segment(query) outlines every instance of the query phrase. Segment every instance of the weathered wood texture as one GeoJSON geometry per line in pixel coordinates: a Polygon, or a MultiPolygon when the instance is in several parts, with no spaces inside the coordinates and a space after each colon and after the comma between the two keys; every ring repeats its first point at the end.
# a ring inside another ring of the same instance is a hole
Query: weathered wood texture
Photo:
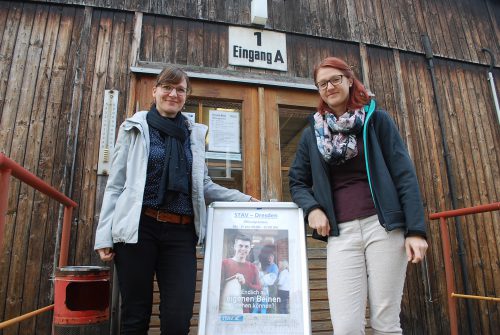
{"type": "Polygon", "coordinates": [[[206,22],[191,22],[185,19],[169,18],[153,15],[144,15],[139,61],[141,66],[148,66],[148,64],[159,64],[170,63],[185,66],[190,69],[206,70],[221,73],[228,72],[242,76],[259,76],[267,79],[272,78],[276,80],[293,80],[297,78],[306,78],[308,83],[313,84],[310,80],[315,64],[328,55],[335,55],[349,59],[350,64],[356,71],[361,71],[361,66],[357,57],[351,57],[357,54],[357,46],[353,43],[342,43],[332,40],[311,38],[304,36],[292,34],[287,34],[287,44],[288,68],[287,72],[240,67],[229,65],[227,53],[228,45],[228,31],[227,26],[216,23],[206,22]]]}
{"type": "MultiPolygon", "coordinates": [[[[458,63],[439,61],[436,67],[438,91],[445,117],[443,121],[446,132],[446,140],[449,146],[452,169],[457,185],[458,207],[472,206],[477,204],[498,201],[499,197],[498,191],[499,153],[496,143],[500,142],[500,132],[494,111],[486,77],[486,68],[473,67],[458,63]]],[[[410,55],[405,55],[402,65],[405,80],[405,86],[415,151],[415,162],[424,194],[426,209],[429,214],[451,206],[441,142],[441,134],[437,121],[437,111],[432,99],[431,82],[426,66],[422,60],[410,55]]],[[[469,216],[461,218],[465,241],[467,270],[469,275],[471,294],[494,296],[500,296],[498,237],[500,212],[489,214],[469,216]]],[[[441,242],[439,238],[437,222],[430,222],[428,226],[431,232],[431,252],[428,257],[430,281],[430,289],[434,302],[430,304],[435,310],[431,317],[441,317],[440,310],[446,311],[444,280],[435,280],[442,277],[443,268],[441,251],[441,242]]],[[[493,334],[499,326],[499,312],[497,304],[473,301],[474,333],[493,334]]],[[[457,292],[464,292],[460,274],[455,229],[453,220],[449,220],[454,266],[457,272],[456,278],[457,292]]],[[[464,301],[459,299],[461,325],[463,334],[467,332],[464,301]]]]}
{"type": "MultiPolygon", "coordinates": [[[[100,264],[92,250],[93,236],[98,217],[105,179],[96,175],[102,104],[104,89],[120,90],[118,124],[125,118],[131,80],[130,65],[134,16],[132,12],[114,11],[92,7],[51,5],[41,3],[0,1],[0,150],[49,183],[73,198],[80,205],[74,213],[69,264],[100,264]]],[[[448,36],[445,29],[436,29],[441,35],[431,35],[435,52],[443,55],[445,42],[454,50],[472,51],[464,47],[498,40],[497,25],[487,33],[492,19],[500,16],[497,4],[490,1],[480,2],[474,9],[471,1],[460,1],[461,14],[454,13],[453,1],[447,1],[449,11],[437,7],[445,1],[411,1],[413,8],[425,8],[425,17],[383,12],[391,2],[350,2],[346,4],[340,1],[313,2],[272,1],[272,6],[282,6],[284,14],[273,22],[286,30],[309,29],[312,33],[323,30],[324,21],[305,14],[314,5],[318,13],[337,5],[338,28],[330,27],[330,34],[346,41],[288,33],[287,38],[289,72],[277,74],[270,71],[231,67],[227,63],[227,26],[210,20],[216,20],[225,7],[212,7],[216,2],[188,2],[185,7],[171,2],[154,2],[158,12],[182,10],[208,20],[192,20],[144,14],[138,58],[142,61],[193,66],[208,72],[219,69],[235,72],[242,76],[250,75],[273,76],[291,81],[299,77],[310,81],[313,65],[326,56],[335,55],[348,59],[356,73],[367,78],[379,104],[389,111],[408,146],[415,163],[427,214],[451,208],[439,125],[430,76],[423,55],[404,51],[396,43],[420,46],[419,39],[401,29],[410,23],[411,27],[446,25],[460,21],[462,25],[448,36]],[[356,16],[345,14],[361,10],[365,13],[378,13],[370,24],[392,23],[377,35],[356,22],[356,16]],[[359,36],[391,41],[391,49],[353,43],[350,37],[353,31],[359,36]],[[297,24],[290,17],[307,20],[309,27],[297,24]]],[[[500,130],[486,76],[486,66],[436,58],[436,76],[454,177],[457,182],[458,207],[498,201],[500,197],[500,130]]],[[[60,212],[58,205],[14,180],[11,184],[3,249],[0,254],[0,319],[4,320],[49,304],[52,300],[51,280],[60,212]]],[[[406,334],[446,334],[449,330],[443,260],[437,222],[428,222],[430,247],[426,268],[410,265],[403,303],[402,322],[406,334]]],[[[499,254],[500,218],[498,212],[462,218],[471,294],[500,296],[499,254]]],[[[313,328],[317,334],[326,334],[330,326],[323,277],[311,272],[311,296],[318,314],[313,315],[313,328]]],[[[473,301],[474,333],[493,334],[500,328],[499,304],[473,301]]],[[[5,330],[2,334],[50,334],[50,313],[5,330]]],[[[454,224],[449,220],[457,291],[463,293],[454,224]]],[[[459,317],[461,333],[466,334],[468,329],[464,301],[459,299],[459,317]]],[[[241,20],[249,14],[241,9],[236,19],[227,13],[225,20],[241,20]]],[[[226,6],[236,10],[249,1],[232,1],[226,6]]],[[[127,5],[142,6],[142,1],[121,1],[127,5]]],[[[500,86],[500,70],[494,69],[498,90],[500,86]]],[[[96,5],[107,7],[112,1],[106,0],[96,5]]],[[[398,2],[397,11],[408,9],[398,2]]],[[[477,60],[482,61],[482,54],[476,52],[477,60]]],[[[311,266],[320,261],[310,258],[311,266]]]]}
{"type": "MultiPolygon", "coordinates": [[[[384,0],[296,0],[292,1],[280,0],[268,0],[268,20],[265,28],[275,30],[362,43],[422,53],[421,35],[426,34],[430,36],[435,54],[443,57],[487,64],[489,60],[481,53],[481,48],[490,48],[497,56],[500,52],[500,3],[495,0],[420,0],[414,1],[398,0],[394,1],[384,0]]],[[[250,0],[216,0],[212,1],[190,0],[169,1],[157,0],[142,1],[104,0],[49,0],[48,2],[76,4],[172,16],[250,26],[250,0]]]]}
{"type": "MultiPolygon", "coordinates": [[[[104,11],[83,7],[57,6],[29,3],[0,2],[1,36],[0,44],[2,80],[0,86],[1,115],[0,150],[48,183],[70,196],[80,205],[75,211],[69,264],[95,264],[92,248],[96,211],[96,188],[102,183],[96,175],[101,114],[104,89],[118,89],[120,93],[118,123],[125,119],[124,103],[130,74],[127,63],[133,17],[133,13],[104,11]]],[[[56,234],[61,221],[59,205],[13,179],[10,189],[6,229],[0,257],[0,319],[5,320],[50,304],[53,300],[51,279],[54,261],[56,234]]],[[[49,334],[51,330],[51,312],[4,330],[2,334],[49,334]]]]}

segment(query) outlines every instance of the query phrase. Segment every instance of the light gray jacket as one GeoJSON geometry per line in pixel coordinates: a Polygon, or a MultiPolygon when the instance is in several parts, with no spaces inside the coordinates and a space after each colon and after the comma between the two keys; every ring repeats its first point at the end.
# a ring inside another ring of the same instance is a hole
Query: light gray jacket
{"type": "MultiPolygon", "coordinates": [[[[121,242],[128,243],[137,243],[138,237],[138,228],[141,214],[150,146],[149,128],[146,119],[147,111],[141,111],[124,121],[120,127],[113,157],[112,166],[104,194],[96,235],[94,249],[113,247],[113,243],[121,242]]],[[[192,176],[192,200],[194,212],[194,221],[196,232],[199,238],[198,243],[203,243],[206,232],[207,220],[206,204],[215,201],[249,201],[251,197],[236,190],[226,188],[214,183],[208,175],[208,170],[205,163],[205,139],[207,131],[206,125],[189,122],[191,150],[193,155],[192,176]]]]}

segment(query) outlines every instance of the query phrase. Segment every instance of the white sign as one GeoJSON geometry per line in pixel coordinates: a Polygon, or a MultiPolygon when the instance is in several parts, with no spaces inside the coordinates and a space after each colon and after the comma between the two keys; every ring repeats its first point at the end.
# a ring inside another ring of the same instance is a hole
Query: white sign
{"type": "Polygon", "coordinates": [[[209,159],[226,160],[237,161],[241,161],[241,153],[237,153],[219,152],[215,152],[207,151],[205,155],[206,158],[209,159]]]}
{"type": "Polygon", "coordinates": [[[214,110],[209,110],[209,136],[208,151],[223,152],[240,153],[240,127],[239,112],[233,112],[214,110]]]}
{"type": "Polygon", "coordinates": [[[297,335],[311,335],[308,277],[305,238],[305,233],[302,210],[294,203],[276,202],[216,202],[209,205],[208,218],[207,246],[204,263],[202,293],[200,308],[200,318],[198,335],[232,335],[236,334],[255,335],[274,335],[278,334],[297,335]]]}
{"type": "Polygon", "coordinates": [[[262,30],[239,27],[229,27],[229,64],[234,65],[269,69],[283,71],[287,71],[286,36],[286,34],[262,30]]]}

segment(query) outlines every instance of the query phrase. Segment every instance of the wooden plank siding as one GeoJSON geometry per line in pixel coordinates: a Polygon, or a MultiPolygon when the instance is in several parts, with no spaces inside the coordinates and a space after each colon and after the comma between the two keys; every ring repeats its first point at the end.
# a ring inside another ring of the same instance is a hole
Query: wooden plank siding
{"type": "MultiPolygon", "coordinates": [[[[480,119],[478,108],[474,105],[480,102],[490,104],[490,100],[479,98],[474,87],[466,88],[467,82],[478,84],[477,90],[488,91],[483,69],[467,67],[459,63],[440,61],[437,66],[438,83],[442,83],[438,93],[441,98],[447,132],[447,138],[457,186],[458,207],[472,206],[483,201],[490,202],[498,198],[498,180],[488,179],[489,186],[482,181],[484,175],[494,175],[498,169],[498,150],[491,149],[494,142],[480,141],[482,135],[474,134],[476,127],[483,134],[499,133],[498,123],[491,112],[480,119]],[[473,98],[474,106],[470,103],[471,95],[477,95],[473,98]]],[[[417,97],[409,108],[414,128],[423,134],[417,136],[419,142],[416,147],[423,151],[414,157],[430,157],[424,160],[415,159],[418,174],[430,169],[429,173],[420,180],[422,189],[427,192],[434,189],[434,194],[423,194],[426,201],[426,210],[430,213],[444,207],[450,208],[447,183],[440,138],[434,138],[434,134],[441,134],[435,123],[429,124],[429,120],[438,118],[432,100],[432,91],[417,97]],[[428,164],[426,168],[417,167],[423,163],[428,164]],[[430,203],[434,198],[435,204],[430,203]]],[[[490,266],[484,267],[485,260],[493,255],[498,261],[498,238],[494,234],[498,229],[498,212],[493,214],[472,216],[462,218],[462,228],[466,242],[466,258],[472,294],[488,295],[495,291],[494,296],[498,296],[498,277],[493,277],[498,270],[498,264],[490,263],[490,266]]],[[[474,333],[491,333],[490,322],[497,323],[499,319],[498,308],[495,304],[471,303],[476,314],[474,333]]],[[[439,276],[442,271],[440,250],[442,246],[436,237],[431,240],[429,263],[435,262],[435,269],[430,268],[429,273],[439,276]]],[[[420,89],[428,89],[431,85],[423,64],[419,64],[421,74],[415,73],[416,77],[408,77],[408,83],[420,83],[420,89]]],[[[434,298],[445,299],[443,284],[432,280],[431,285],[436,285],[437,292],[433,293],[434,298]]],[[[449,220],[453,251],[457,250],[453,221],[449,220]]],[[[432,232],[432,236],[437,237],[437,221],[428,225],[432,232]]],[[[460,317],[465,321],[464,301],[459,301],[460,317]]],[[[460,275],[458,259],[455,254],[454,262],[458,279],[460,275]]],[[[462,281],[457,279],[457,291],[464,292],[462,281]]],[[[414,60],[408,57],[409,65],[415,66],[414,60]]],[[[434,316],[439,317],[440,313],[435,311],[434,316]]]]}
{"type": "Polygon", "coordinates": [[[227,53],[228,45],[228,36],[227,26],[213,23],[190,22],[186,19],[170,18],[161,17],[156,15],[144,15],[141,43],[140,65],[171,63],[181,65],[186,65],[190,68],[226,69],[226,70],[257,74],[269,74],[274,76],[279,80],[286,80],[279,77],[306,78],[308,83],[315,64],[328,55],[336,54],[343,58],[349,55],[350,65],[357,71],[361,71],[357,53],[356,43],[340,43],[334,40],[320,39],[315,39],[300,35],[287,34],[287,54],[290,67],[287,72],[249,68],[245,68],[229,65],[227,53]],[[175,26],[183,27],[188,25],[188,29],[180,29],[176,33],[171,28],[175,26]],[[169,39],[182,41],[175,44],[169,39]],[[219,48],[213,48],[215,44],[219,48]],[[165,45],[165,40],[169,41],[165,45]]]}
{"type": "MultiPolygon", "coordinates": [[[[451,153],[453,158],[455,175],[459,189],[459,207],[471,206],[474,202],[479,203],[488,199],[498,199],[498,180],[492,179],[486,182],[483,176],[496,174],[498,170],[498,152],[491,149],[493,144],[484,140],[484,135],[493,132],[498,133],[498,122],[491,113],[481,115],[478,105],[478,101],[485,101],[478,98],[473,83],[479,86],[483,91],[488,92],[487,82],[482,71],[455,63],[438,62],[442,77],[449,81],[451,99],[442,109],[448,112],[450,120],[457,122],[455,126],[451,125],[446,128],[456,130],[453,134],[453,143],[449,142],[453,147],[451,153]]],[[[498,292],[499,283],[498,272],[498,266],[483,267],[490,257],[498,260],[498,238],[494,235],[494,230],[498,230],[498,213],[465,217],[463,221],[463,228],[467,258],[467,264],[471,291],[481,295],[488,295],[494,291],[498,292]]],[[[490,331],[488,318],[492,318],[498,322],[499,313],[497,305],[490,306],[484,302],[472,304],[476,310],[489,311],[489,313],[482,313],[474,328],[478,333],[486,333],[490,331]]]]}
{"type": "MultiPolygon", "coordinates": [[[[432,83],[420,42],[420,33],[428,32],[434,52],[443,58],[435,58],[437,87],[457,191],[458,208],[500,200],[500,129],[486,76],[488,60],[479,48],[487,46],[498,56],[500,5],[493,0],[427,0],[407,1],[329,0],[269,1],[269,29],[286,32],[289,70],[285,72],[237,67],[228,65],[228,24],[250,25],[249,0],[211,1],[107,0],[53,1],[0,1],[0,150],[77,202],[72,228],[69,263],[102,265],[92,249],[106,178],[96,175],[104,89],[115,89],[120,91],[117,126],[133,111],[126,110],[127,103],[134,106],[134,77],[129,66],[176,64],[199,72],[228,73],[236,76],[310,83],[314,64],[330,54],[347,59],[360,78],[365,77],[379,104],[391,114],[414,160],[427,214],[451,208],[447,175],[432,83]],[[134,32],[134,11],[144,12],[139,29],[138,54],[133,46],[134,32]]],[[[61,212],[58,204],[12,179],[10,189],[3,248],[0,252],[0,321],[53,303],[52,277],[61,212]]],[[[449,330],[443,258],[438,222],[426,220],[430,246],[426,264],[408,267],[401,314],[405,334],[447,334],[449,330]]],[[[471,294],[500,297],[500,212],[461,218],[471,294]]],[[[332,334],[326,295],[325,244],[308,239],[311,304],[314,335],[332,334]]],[[[495,334],[500,327],[500,304],[471,301],[474,334],[495,334]]],[[[50,334],[51,312],[1,331],[1,335],[50,334]]],[[[449,220],[457,292],[463,293],[455,225],[449,220]]],[[[458,301],[460,332],[466,335],[468,328],[464,299],[458,301]]],[[[254,100],[274,98],[266,95],[267,87],[259,87],[261,94],[250,97],[254,100]]],[[[500,69],[494,68],[497,90],[500,91],[500,69]]],[[[191,334],[195,333],[197,325],[197,304],[191,334]]],[[[265,134],[257,134],[254,126],[253,136],[265,142],[265,134]]],[[[276,124],[268,123],[262,128],[276,131],[276,124]]],[[[159,325],[156,308],[152,326],[159,325]]],[[[262,143],[276,150],[276,142],[262,143]]],[[[279,179],[279,169],[269,175],[279,179]]],[[[274,169],[273,165],[259,166],[265,170],[274,169]]],[[[202,269],[200,257],[198,276],[200,281],[202,269]]]]}
{"type": "MultiPolygon", "coordinates": [[[[57,6],[29,3],[1,3],[3,34],[0,50],[4,56],[0,68],[5,74],[2,81],[4,95],[1,111],[1,151],[50,184],[72,197],[79,205],[75,212],[69,263],[74,264],[89,264],[97,262],[93,250],[93,235],[105,181],[95,174],[99,141],[100,121],[104,89],[118,89],[120,93],[118,124],[125,118],[124,104],[126,100],[129,77],[128,50],[131,43],[133,14],[125,12],[113,12],[81,7],[57,6]]],[[[60,220],[59,205],[13,179],[10,188],[6,230],[0,260],[0,319],[5,320],[53,303],[51,276],[53,270],[56,237],[60,220]]],[[[47,334],[51,332],[51,312],[4,330],[2,334],[47,334]]]]}
{"type": "MultiPolygon", "coordinates": [[[[499,2],[495,0],[418,0],[414,1],[362,0],[268,0],[268,22],[264,28],[274,30],[362,43],[408,51],[423,53],[421,34],[428,34],[432,42],[435,54],[442,57],[485,64],[489,62],[481,51],[484,47],[489,48],[496,54],[500,54],[500,35],[498,19],[500,8],[499,2]]],[[[172,16],[176,17],[250,26],[250,0],[215,0],[211,1],[189,0],[172,2],[159,0],[139,1],[107,0],[48,0],[48,2],[83,5],[172,16]]],[[[496,65],[500,65],[499,58],[496,65]]]]}

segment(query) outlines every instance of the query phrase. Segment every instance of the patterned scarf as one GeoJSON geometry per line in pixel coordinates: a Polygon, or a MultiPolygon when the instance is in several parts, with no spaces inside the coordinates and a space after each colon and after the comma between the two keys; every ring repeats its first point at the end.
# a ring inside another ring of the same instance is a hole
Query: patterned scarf
{"type": "Polygon", "coordinates": [[[365,118],[365,110],[363,108],[355,110],[349,110],[338,118],[332,113],[327,110],[324,111],[323,115],[318,112],[314,113],[314,129],[318,148],[325,161],[331,165],[339,165],[352,158],[357,156],[358,152],[357,147],[356,135],[362,131],[365,118]]]}

